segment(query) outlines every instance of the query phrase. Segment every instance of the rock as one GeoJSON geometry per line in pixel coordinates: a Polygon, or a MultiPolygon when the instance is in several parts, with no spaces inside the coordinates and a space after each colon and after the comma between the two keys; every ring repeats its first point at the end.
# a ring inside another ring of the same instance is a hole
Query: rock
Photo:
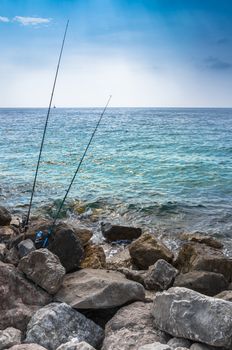
{"type": "Polygon", "coordinates": [[[145,284],[144,280],[146,276],[147,271],[145,270],[139,270],[139,271],[126,268],[122,268],[117,270],[122,273],[126,276],[126,278],[130,280],[135,281],[145,286],[145,284]]]}
{"type": "Polygon", "coordinates": [[[190,348],[192,350],[218,350],[218,348],[211,346],[205,345],[207,344],[197,343],[193,343],[190,348]]]}
{"type": "Polygon", "coordinates": [[[129,227],[117,225],[112,225],[109,223],[101,223],[101,230],[103,235],[106,239],[109,242],[123,240],[127,240],[132,241],[130,240],[136,239],[141,236],[142,232],[143,231],[139,228],[129,227]]]}
{"type": "Polygon", "coordinates": [[[10,224],[11,220],[11,216],[10,212],[5,208],[6,207],[0,206],[0,226],[6,226],[10,224]]]}
{"type": "Polygon", "coordinates": [[[75,233],[72,229],[66,229],[62,227],[61,228],[57,227],[53,234],[52,238],[49,242],[48,249],[52,252],[59,257],[61,263],[65,268],[67,272],[74,271],[80,268],[80,263],[84,256],[84,252],[83,248],[79,239],[75,233]]]}
{"type": "Polygon", "coordinates": [[[21,222],[22,224],[20,217],[14,216],[12,216],[11,220],[10,225],[16,227],[16,228],[20,228],[21,222]]]}
{"type": "Polygon", "coordinates": [[[106,324],[116,313],[120,308],[122,306],[118,306],[118,307],[103,309],[80,309],[79,311],[83,314],[89,319],[90,319],[104,329],[106,324]]]}
{"type": "Polygon", "coordinates": [[[131,304],[120,309],[111,320],[107,323],[105,331],[105,338],[103,344],[102,350],[131,350],[129,349],[137,350],[143,345],[151,343],[158,341],[162,343],[166,343],[169,340],[166,334],[154,328],[153,323],[152,312],[151,314],[152,303],[134,302],[136,303],[131,304]]]}
{"type": "Polygon", "coordinates": [[[230,282],[232,281],[232,259],[225,256],[221,250],[210,247],[204,244],[196,243],[188,243],[183,245],[179,252],[175,265],[182,273],[186,273],[193,270],[214,272],[223,274],[227,281],[230,282]]]}
{"type": "Polygon", "coordinates": [[[16,247],[15,247],[11,248],[12,249],[6,251],[6,253],[5,257],[4,262],[15,265],[16,266],[17,266],[20,258],[19,257],[18,251],[16,247]]]}
{"type": "Polygon", "coordinates": [[[1,243],[0,246],[0,261],[4,261],[6,255],[8,251],[6,245],[3,243],[1,243]]]}
{"type": "Polygon", "coordinates": [[[39,308],[50,302],[51,298],[48,294],[38,287],[37,287],[26,279],[24,277],[14,266],[6,264],[0,262],[0,329],[4,329],[11,326],[24,331],[29,320],[33,313],[39,308]]]}
{"type": "Polygon", "coordinates": [[[147,344],[142,346],[137,350],[172,350],[172,348],[166,344],[162,344],[159,342],[155,342],[151,344],[147,344]]]}
{"type": "Polygon", "coordinates": [[[175,287],[183,287],[191,289],[203,294],[210,296],[213,296],[219,293],[224,290],[228,288],[228,283],[222,274],[212,272],[198,271],[193,271],[185,274],[181,274],[176,277],[174,284],[175,287]]]}
{"type": "Polygon", "coordinates": [[[90,230],[86,228],[81,228],[77,227],[74,225],[61,222],[62,223],[58,223],[54,229],[55,235],[57,231],[65,231],[72,230],[79,240],[80,240],[81,244],[83,247],[87,245],[92,237],[93,236],[93,232],[90,230]]]}
{"type": "Polygon", "coordinates": [[[223,300],[232,302],[232,290],[225,290],[220,293],[216,295],[215,294],[215,298],[223,299],[223,300]]]}
{"type": "Polygon", "coordinates": [[[144,280],[145,284],[145,287],[150,290],[163,290],[167,289],[172,285],[174,280],[178,273],[178,270],[176,269],[170,264],[166,261],[162,259],[160,259],[152,266],[150,266],[148,271],[144,280]]]}
{"type": "Polygon", "coordinates": [[[34,243],[31,239],[27,239],[22,241],[18,244],[18,251],[20,258],[24,257],[25,256],[36,249],[34,243]]]}
{"type": "Polygon", "coordinates": [[[55,294],[59,289],[63,281],[65,273],[65,268],[61,264],[59,258],[47,249],[40,249],[34,251],[23,257],[20,261],[18,266],[19,270],[23,272],[28,278],[45,290],[50,294],[55,294]]]}
{"type": "Polygon", "coordinates": [[[17,235],[14,229],[9,226],[3,226],[1,227],[0,225],[0,243],[9,243],[12,239],[16,237],[17,235]]]}
{"type": "Polygon", "coordinates": [[[223,243],[218,240],[212,237],[200,232],[197,232],[193,233],[186,233],[182,234],[180,238],[191,242],[196,242],[205,244],[210,247],[212,247],[218,249],[222,249],[223,247],[223,243]]]}
{"type": "Polygon", "coordinates": [[[173,258],[173,254],[162,242],[158,240],[151,234],[145,233],[139,238],[133,242],[129,247],[129,251],[132,259],[132,263],[140,269],[147,269],[157,261],[157,260],[162,259],[166,260],[167,262],[171,262],[173,258]]]}
{"type": "Polygon", "coordinates": [[[178,338],[174,337],[175,338],[170,339],[167,344],[168,345],[172,348],[175,349],[180,347],[183,348],[190,348],[190,347],[192,343],[190,340],[182,338],[178,338]]]}
{"type": "Polygon", "coordinates": [[[12,327],[9,327],[4,330],[0,330],[0,350],[3,350],[13,346],[21,343],[21,331],[12,327]]]}
{"type": "Polygon", "coordinates": [[[52,303],[37,311],[32,317],[28,325],[25,343],[36,343],[43,346],[49,350],[54,350],[62,344],[66,343],[72,338],[77,338],[80,342],[85,341],[94,347],[96,347],[100,345],[104,336],[104,333],[101,327],[100,327],[80,313],[64,303],[52,303]]]}
{"type": "Polygon", "coordinates": [[[95,348],[94,348],[90,345],[84,341],[80,342],[79,341],[79,340],[75,338],[70,341],[64,344],[63,344],[56,349],[59,350],[95,350],[95,348]]]}
{"type": "Polygon", "coordinates": [[[10,348],[9,350],[46,350],[45,348],[39,345],[35,344],[23,344],[19,345],[16,345],[10,348]]]}
{"type": "Polygon", "coordinates": [[[176,337],[186,338],[195,341],[205,343],[209,345],[220,347],[230,347],[232,342],[232,304],[226,301],[206,296],[186,288],[174,287],[162,293],[157,293],[154,300],[153,308],[154,326],[176,337]]]}
{"type": "Polygon", "coordinates": [[[85,257],[83,261],[81,263],[81,268],[91,268],[96,269],[101,268],[105,268],[106,264],[106,257],[103,248],[100,246],[91,244],[87,244],[85,248],[85,257]]]}
{"type": "Polygon", "coordinates": [[[127,268],[131,267],[132,263],[130,254],[128,248],[125,248],[125,249],[110,257],[106,259],[106,267],[109,269],[118,270],[118,268],[123,268],[123,267],[127,268]]]}
{"type": "Polygon", "coordinates": [[[64,302],[78,309],[99,309],[110,308],[122,305],[129,301],[144,300],[145,296],[145,292],[143,287],[141,284],[127,280],[123,274],[117,272],[105,270],[85,269],[66,275],[62,286],[55,296],[56,301],[64,302]]]}

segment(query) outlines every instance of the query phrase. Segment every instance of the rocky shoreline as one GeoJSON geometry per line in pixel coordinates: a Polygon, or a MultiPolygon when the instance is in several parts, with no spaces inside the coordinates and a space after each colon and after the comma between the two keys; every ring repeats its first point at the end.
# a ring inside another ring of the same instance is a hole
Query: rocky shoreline
{"type": "Polygon", "coordinates": [[[174,253],[154,234],[144,232],[139,228],[119,226],[108,223],[102,224],[101,230],[105,240],[101,245],[92,243],[92,230],[60,222],[54,228],[52,235],[46,248],[36,249],[34,240],[36,231],[47,232],[52,223],[42,218],[32,221],[26,235],[20,233],[18,220],[12,216],[6,208],[0,206],[0,349],[25,350],[95,350],[188,350],[232,349],[232,260],[224,254],[222,242],[201,233],[182,235],[180,249],[174,253]],[[124,248],[112,255],[105,255],[107,250],[113,249],[116,241],[124,248]]]}

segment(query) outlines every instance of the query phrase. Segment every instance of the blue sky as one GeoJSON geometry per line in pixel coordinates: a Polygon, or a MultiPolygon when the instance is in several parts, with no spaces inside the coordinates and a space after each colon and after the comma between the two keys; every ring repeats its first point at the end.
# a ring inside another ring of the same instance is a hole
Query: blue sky
{"type": "Polygon", "coordinates": [[[77,107],[90,106],[103,106],[109,94],[113,95],[112,106],[165,106],[169,107],[176,106],[208,106],[223,107],[232,106],[232,1],[226,0],[71,0],[0,0],[0,41],[1,45],[0,66],[0,106],[5,107],[29,106],[40,107],[47,105],[55,71],[58,55],[66,20],[70,18],[70,25],[54,101],[57,106],[77,107]]]}

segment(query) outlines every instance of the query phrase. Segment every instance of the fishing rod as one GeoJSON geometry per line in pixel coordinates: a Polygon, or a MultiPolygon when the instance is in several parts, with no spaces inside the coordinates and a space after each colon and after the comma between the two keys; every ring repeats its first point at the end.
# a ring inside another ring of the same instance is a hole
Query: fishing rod
{"type": "Polygon", "coordinates": [[[46,117],[46,119],[43,134],[40,147],[38,159],[34,178],[31,195],[27,216],[25,220],[22,225],[25,232],[27,230],[29,222],[31,209],[35,190],[38,173],[39,169],[44,142],[47,129],[48,122],[50,114],[52,103],[58,75],[62,56],[68,28],[69,24],[69,19],[66,24],[65,30],[63,38],[60,52],[57,65],[55,76],[51,93],[49,105],[46,117]]]}

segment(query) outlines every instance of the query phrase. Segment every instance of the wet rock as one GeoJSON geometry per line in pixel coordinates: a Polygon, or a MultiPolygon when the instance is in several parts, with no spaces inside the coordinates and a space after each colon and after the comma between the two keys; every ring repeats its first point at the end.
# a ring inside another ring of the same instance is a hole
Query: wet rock
{"type": "Polygon", "coordinates": [[[68,305],[64,303],[52,303],[40,309],[34,314],[29,323],[27,328],[26,343],[37,343],[49,350],[55,350],[62,344],[66,343],[72,338],[77,338],[80,342],[85,341],[94,347],[96,347],[100,345],[104,336],[104,333],[101,327],[100,327],[80,313],[73,309],[68,305]]]}
{"type": "Polygon", "coordinates": [[[110,269],[117,270],[120,268],[127,268],[131,267],[132,263],[130,254],[128,248],[125,248],[125,249],[110,257],[106,260],[106,268],[110,269]]]}
{"type": "Polygon", "coordinates": [[[10,224],[11,220],[11,216],[10,212],[5,208],[6,207],[0,206],[0,226],[6,226],[10,224]]]}
{"type": "Polygon", "coordinates": [[[232,304],[226,301],[206,296],[186,288],[173,287],[166,291],[161,293],[157,293],[154,300],[153,308],[154,326],[176,337],[186,338],[195,341],[204,343],[213,346],[230,348],[232,341],[232,304]]]}
{"type": "Polygon", "coordinates": [[[123,240],[127,240],[132,241],[130,240],[136,239],[141,236],[142,232],[143,231],[139,228],[129,227],[117,225],[112,225],[109,223],[101,223],[101,230],[103,235],[106,239],[109,242],[123,240]]]}
{"type": "Polygon", "coordinates": [[[39,308],[43,306],[51,301],[51,297],[44,291],[27,280],[14,266],[6,264],[0,262],[0,329],[4,329],[11,326],[24,331],[29,320],[33,313],[39,308]]]}
{"type": "Polygon", "coordinates": [[[129,349],[137,350],[143,345],[151,343],[158,341],[162,343],[166,343],[169,339],[167,335],[161,331],[154,328],[153,323],[153,319],[151,311],[152,303],[135,302],[135,303],[125,306],[119,310],[111,320],[107,323],[105,331],[105,338],[103,344],[102,350],[131,350],[129,349]]]}
{"type": "Polygon", "coordinates": [[[68,228],[68,229],[61,227],[62,228],[57,227],[52,236],[52,238],[49,242],[48,248],[51,252],[59,257],[61,263],[65,268],[67,272],[74,271],[80,268],[80,263],[84,256],[84,250],[79,239],[73,230],[68,228]]]}
{"type": "Polygon", "coordinates": [[[172,348],[166,344],[162,344],[159,342],[153,342],[155,343],[147,344],[142,346],[137,350],[172,350],[172,348]]]}
{"type": "Polygon", "coordinates": [[[210,247],[218,249],[222,249],[223,247],[223,243],[218,240],[212,237],[200,232],[196,232],[192,234],[190,233],[185,233],[180,236],[181,239],[186,240],[192,242],[196,242],[205,244],[210,247]]]}
{"type": "Polygon", "coordinates": [[[47,349],[37,344],[22,344],[20,345],[16,345],[10,348],[9,350],[47,350],[47,349]]]}
{"type": "Polygon", "coordinates": [[[7,249],[6,245],[3,243],[1,243],[0,246],[0,261],[4,261],[6,255],[8,250],[7,249]]]}
{"type": "Polygon", "coordinates": [[[23,257],[20,261],[18,266],[19,270],[23,272],[28,278],[45,290],[50,294],[55,294],[59,289],[63,281],[65,273],[65,268],[61,264],[59,258],[47,249],[40,249],[34,251],[23,257]]]}
{"type": "Polygon", "coordinates": [[[9,243],[12,239],[16,237],[17,235],[15,231],[12,227],[8,226],[3,226],[1,227],[0,225],[0,243],[9,243]]]}
{"type": "Polygon", "coordinates": [[[106,257],[103,248],[100,246],[91,244],[87,244],[85,248],[85,257],[83,261],[81,263],[81,268],[91,268],[96,269],[101,268],[105,268],[106,264],[106,257]]]}
{"type": "Polygon", "coordinates": [[[62,286],[55,296],[55,300],[66,303],[77,309],[87,309],[110,308],[124,304],[129,301],[144,300],[145,296],[145,292],[143,286],[138,283],[127,280],[123,274],[117,272],[105,270],[85,269],[66,275],[62,286]]]}
{"type": "Polygon", "coordinates": [[[3,350],[13,346],[21,343],[21,331],[12,327],[10,327],[3,330],[0,330],[0,350],[3,350]]]}
{"type": "Polygon", "coordinates": [[[228,283],[222,274],[211,272],[197,271],[193,271],[185,274],[181,274],[176,277],[174,284],[175,287],[183,287],[191,289],[203,294],[210,296],[213,296],[219,293],[224,290],[228,288],[228,283]]]}
{"type": "Polygon", "coordinates": [[[27,239],[22,241],[18,244],[18,251],[20,258],[24,257],[25,256],[36,249],[34,243],[31,239],[27,239]]]}
{"type": "Polygon", "coordinates": [[[140,269],[148,269],[151,265],[155,264],[157,260],[162,259],[168,262],[171,262],[173,258],[172,252],[160,241],[150,234],[146,233],[132,243],[129,247],[129,251],[132,259],[132,263],[140,269]]]}
{"type": "Polygon", "coordinates": [[[172,285],[174,280],[178,273],[178,270],[176,269],[170,264],[166,261],[162,259],[160,259],[152,266],[150,266],[148,271],[144,280],[145,284],[145,287],[150,290],[163,290],[167,289],[172,285]]]}
{"type": "Polygon", "coordinates": [[[190,347],[192,343],[190,340],[182,338],[178,338],[174,337],[175,338],[170,339],[167,344],[168,345],[172,348],[175,349],[180,347],[183,348],[190,348],[190,347]]]}
{"type": "Polygon", "coordinates": [[[56,349],[59,350],[96,350],[92,346],[84,341],[80,342],[79,341],[79,340],[74,338],[70,341],[64,344],[63,344],[56,349]]]}
{"type": "Polygon", "coordinates": [[[215,298],[223,299],[223,300],[232,302],[232,290],[225,290],[220,293],[216,295],[215,294],[215,298]]]}
{"type": "Polygon", "coordinates": [[[11,248],[11,249],[6,251],[6,253],[4,261],[5,263],[12,264],[16,266],[17,266],[20,258],[18,252],[17,248],[15,247],[11,248]]]}
{"type": "Polygon", "coordinates": [[[210,247],[204,244],[196,243],[188,243],[183,245],[179,252],[175,265],[182,273],[186,273],[193,270],[214,272],[223,274],[227,281],[231,283],[232,277],[232,259],[225,256],[221,250],[210,247]]]}

